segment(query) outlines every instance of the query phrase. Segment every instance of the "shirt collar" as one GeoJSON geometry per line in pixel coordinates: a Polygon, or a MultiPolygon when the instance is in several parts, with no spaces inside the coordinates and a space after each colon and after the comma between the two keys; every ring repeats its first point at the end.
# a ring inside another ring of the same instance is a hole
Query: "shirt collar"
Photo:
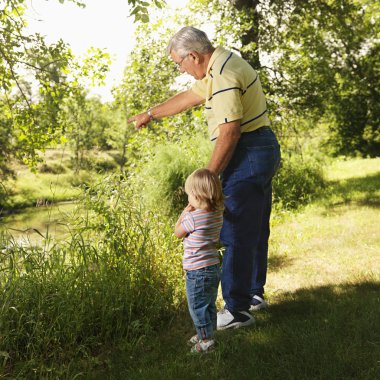
{"type": "Polygon", "coordinates": [[[218,46],[214,51],[212,55],[208,64],[207,71],[207,75],[209,75],[213,65],[216,59],[222,54],[226,52],[226,51],[227,50],[220,46],[218,46]]]}

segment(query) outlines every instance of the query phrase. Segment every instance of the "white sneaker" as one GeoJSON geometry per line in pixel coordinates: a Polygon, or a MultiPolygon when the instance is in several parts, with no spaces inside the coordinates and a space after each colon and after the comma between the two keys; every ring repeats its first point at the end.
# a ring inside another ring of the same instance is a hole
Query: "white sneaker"
{"type": "Polygon", "coordinates": [[[253,316],[246,311],[233,312],[226,309],[222,309],[224,310],[219,311],[217,315],[217,330],[222,330],[230,328],[234,328],[245,327],[254,324],[255,320],[254,320],[253,316]]]}
{"type": "Polygon", "coordinates": [[[215,341],[211,339],[210,340],[206,342],[202,340],[199,340],[192,348],[190,352],[193,353],[205,353],[213,351],[215,347],[215,341]]]}
{"type": "Polygon", "coordinates": [[[263,309],[265,309],[269,306],[268,305],[263,298],[257,295],[254,295],[252,298],[252,302],[249,310],[251,311],[255,311],[263,309]]]}
{"type": "Polygon", "coordinates": [[[193,336],[188,340],[188,345],[192,346],[199,342],[200,340],[197,334],[193,336]]]}

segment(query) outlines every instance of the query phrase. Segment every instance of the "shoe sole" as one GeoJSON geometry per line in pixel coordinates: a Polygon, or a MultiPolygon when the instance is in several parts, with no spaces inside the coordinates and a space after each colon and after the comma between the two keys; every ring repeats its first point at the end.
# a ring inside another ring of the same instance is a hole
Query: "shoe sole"
{"type": "Polygon", "coordinates": [[[255,322],[254,318],[250,319],[245,322],[237,322],[229,324],[225,326],[217,326],[217,330],[219,330],[234,329],[242,327],[247,327],[253,325],[255,322]]]}
{"type": "Polygon", "coordinates": [[[257,305],[251,305],[249,311],[255,311],[262,310],[268,308],[268,304],[266,303],[261,303],[257,305]]]}

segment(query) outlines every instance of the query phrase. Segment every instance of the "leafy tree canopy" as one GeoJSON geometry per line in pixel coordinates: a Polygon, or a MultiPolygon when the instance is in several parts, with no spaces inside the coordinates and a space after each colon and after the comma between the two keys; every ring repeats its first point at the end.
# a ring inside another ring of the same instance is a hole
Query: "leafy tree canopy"
{"type": "MultiPolygon", "coordinates": [[[[33,165],[38,161],[37,150],[42,149],[48,144],[55,141],[61,134],[63,125],[59,123],[59,116],[64,99],[73,96],[83,93],[84,86],[81,82],[86,77],[94,84],[104,80],[110,61],[108,55],[99,49],[92,49],[86,57],[81,62],[75,58],[69,46],[62,40],[50,45],[46,44],[44,37],[39,34],[30,35],[25,31],[26,23],[25,16],[26,0],[5,0],[0,4],[0,98],[2,113],[0,129],[3,133],[0,142],[1,163],[5,162],[7,157],[14,156],[21,159],[26,163],[33,165]]],[[[131,6],[131,14],[136,21],[148,22],[148,6],[161,7],[165,4],[163,0],[144,1],[140,0],[127,0],[131,6]]],[[[66,0],[71,1],[79,6],[85,7],[85,2],[78,0],[66,0]]],[[[8,171],[4,168],[0,173],[4,174],[8,171]]],[[[58,0],[63,4],[65,0],[58,0]]]]}
{"type": "Polygon", "coordinates": [[[217,34],[229,34],[232,38],[231,47],[239,51],[261,74],[271,104],[272,112],[276,114],[280,123],[290,114],[296,119],[301,115],[304,119],[314,120],[314,124],[323,118],[327,119],[333,134],[332,144],[337,153],[378,155],[380,150],[379,127],[380,104],[379,100],[380,32],[380,3],[367,0],[312,0],[307,2],[299,0],[231,0],[217,1],[209,1],[195,2],[204,6],[202,11],[211,15],[216,13],[221,16],[221,20],[216,26],[217,34]]]}

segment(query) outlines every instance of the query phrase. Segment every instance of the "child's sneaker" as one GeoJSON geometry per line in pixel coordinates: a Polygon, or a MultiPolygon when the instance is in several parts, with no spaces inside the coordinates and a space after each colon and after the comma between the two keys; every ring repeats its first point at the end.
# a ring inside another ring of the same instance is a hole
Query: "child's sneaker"
{"type": "Polygon", "coordinates": [[[207,353],[213,351],[215,347],[215,341],[212,339],[211,339],[207,341],[199,340],[193,347],[192,346],[191,353],[207,353]]]}
{"type": "Polygon", "coordinates": [[[250,311],[255,311],[263,309],[265,309],[269,306],[268,305],[265,301],[264,298],[257,295],[254,295],[252,298],[251,302],[250,311]]]}
{"type": "Polygon", "coordinates": [[[193,336],[188,340],[188,345],[192,346],[198,343],[200,340],[197,334],[193,336]]]}

